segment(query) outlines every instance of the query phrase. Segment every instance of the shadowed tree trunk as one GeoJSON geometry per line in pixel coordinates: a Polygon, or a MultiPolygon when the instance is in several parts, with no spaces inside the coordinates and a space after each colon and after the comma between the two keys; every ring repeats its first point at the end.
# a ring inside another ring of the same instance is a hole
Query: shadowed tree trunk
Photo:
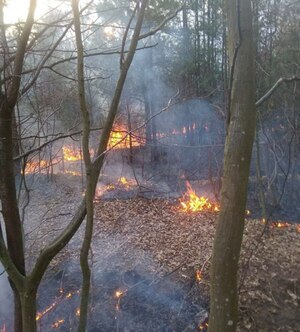
{"type": "Polygon", "coordinates": [[[231,332],[236,331],[238,316],[238,296],[237,292],[238,270],[238,265],[243,234],[249,170],[254,137],[256,117],[255,104],[255,75],[253,49],[251,5],[251,0],[227,0],[227,7],[229,38],[229,54],[231,73],[230,87],[231,87],[228,128],[225,146],[224,169],[221,197],[221,209],[218,220],[214,244],[211,274],[211,294],[209,332],[231,332]]]}
{"type": "MultiPolygon", "coordinates": [[[[26,21],[19,39],[15,56],[14,66],[10,69],[5,70],[5,62],[3,65],[3,71],[2,73],[7,80],[3,83],[1,79],[0,94],[0,191],[1,209],[6,231],[7,248],[10,256],[16,268],[21,275],[25,275],[25,259],[24,250],[23,231],[18,207],[13,157],[14,145],[13,135],[14,113],[14,109],[18,99],[21,76],[26,49],[33,23],[36,0],[31,0],[26,21]]],[[[22,321],[21,300],[15,284],[10,280],[14,295],[14,301],[15,305],[14,312],[14,332],[22,332],[22,321]]],[[[3,18],[3,8],[6,1],[0,0],[1,45],[6,45],[5,28],[3,18]]]]}

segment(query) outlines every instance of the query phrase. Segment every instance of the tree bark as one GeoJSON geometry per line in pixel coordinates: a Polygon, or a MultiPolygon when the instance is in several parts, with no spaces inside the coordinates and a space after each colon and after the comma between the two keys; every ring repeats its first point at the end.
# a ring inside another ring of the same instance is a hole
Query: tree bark
{"type": "Polygon", "coordinates": [[[36,301],[37,289],[31,289],[28,287],[26,287],[26,291],[22,293],[21,292],[21,297],[23,324],[23,331],[26,332],[24,331],[36,332],[37,330],[36,321],[36,310],[37,305],[36,301]]]}
{"type": "Polygon", "coordinates": [[[94,219],[93,212],[94,214],[94,209],[93,200],[94,196],[92,180],[92,174],[91,170],[92,166],[89,148],[90,122],[90,115],[87,106],[85,94],[84,71],[84,53],[81,33],[80,18],[78,4],[78,0],[72,0],[72,6],[74,22],[78,59],[77,66],[78,90],[80,109],[83,126],[82,144],[83,152],[83,156],[86,174],[86,182],[87,182],[85,198],[86,204],[86,213],[87,211],[85,233],[80,254],[80,264],[83,278],[80,305],[80,315],[78,331],[83,332],[86,330],[87,321],[91,271],[89,265],[89,253],[92,239],[94,219]]]}
{"type": "Polygon", "coordinates": [[[255,74],[253,48],[251,4],[251,0],[227,0],[227,6],[229,37],[229,54],[231,69],[231,84],[229,125],[225,145],[224,170],[221,197],[221,209],[218,219],[214,243],[211,273],[211,294],[209,332],[231,332],[236,331],[238,316],[238,296],[237,292],[238,272],[238,264],[243,234],[249,172],[252,149],[254,137],[256,117],[255,102],[255,74]]]}
{"type": "MultiPolygon", "coordinates": [[[[12,70],[12,75],[7,71],[9,78],[4,84],[4,87],[0,86],[0,198],[2,206],[2,213],[5,225],[7,240],[7,247],[12,260],[20,274],[25,275],[25,261],[23,235],[23,231],[19,213],[15,180],[13,156],[13,150],[14,146],[13,139],[13,116],[14,108],[17,102],[19,91],[21,76],[26,48],[32,28],[35,8],[36,4],[36,0],[31,0],[27,18],[17,45],[16,53],[12,70]]],[[[22,332],[22,323],[21,300],[16,286],[12,280],[10,281],[14,295],[14,332],[22,332]]],[[[3,21],[3,8],[4,2],[1,0],[1,21],[3,21]]],[[[2,30],[2,42],[6,44],[5,34],[5,30],[2,30]]]]}

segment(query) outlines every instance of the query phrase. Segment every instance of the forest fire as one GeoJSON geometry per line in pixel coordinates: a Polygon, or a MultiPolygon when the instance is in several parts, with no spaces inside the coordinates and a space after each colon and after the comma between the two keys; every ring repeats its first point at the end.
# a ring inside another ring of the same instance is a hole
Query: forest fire
{"type": "MultiPolygon", "coordinates": [[[[73,292],[69,292],[65,294],[63,289],[59,289],[59,296],[57,297],[56,298],[52,304],[51,304],[42,311],[37,313],[36,316],[36,320],[37,322],[41,320],[44,316],[50,312],[63,302],[63,301],[71,299],[75,294],[79,294],[80,291],[78,290],[73,292]]],[[[60,319],[58,320],[52,324],[52,328],[57,328],[64,323],[64,319],[60,319]]]]}
{"type": "Polygon", "coordinates": [[[32,160],[31,161],[27,161],[25,167],[24,172],[22,169],[21,173],[24,174],[32,174],[37,172],[44,173],[46,172],[48,167],[51,166],[48,164],[50,163],[45,160],[40,160],[39,162],[32,160]]]}
{"type": "Polygon", "coordinates": [[[36,315],[36,321],[38,321],[44,316],[58,305],[58,302],[54,302],[44,310],[42,312],[38,312],[36,315]]]}
{"type": "Polygon", "coordinates": [[[180,200],[181,208],[182,212],[198,212],[202,211],[211,212],[218,212],[219,210],[219,205],[216,203],[210,202],[209,199],[203,196],[199,197],[191,187],[190,183],[188,182],[186,183],[187,187],[187,191],[180,200]]]}
{"type": "MultiPolygon", "coordinates": [[[[288,222],[280,221],[272,221],[274,222],[270,222],[269,226],[275,229],[285,229],[293,226],[293,224],[288,222]]],[[[295,231],[298,233],[300,233],[300,224],[295,224],[295,231]]],[[[262,224],[265,225],[267,224],[267,221],[264,217],[261,221],[262,224]]]]}
{"type": "Polygon", "coordinates": [[[123,176],[117,181],[120,183],[126,186],[127,185],[129,184],[128,180],[123,176]]]}
{"type": "Polygon", "coordinates": [[[201,270],[197,269],[195,272],[195,278],[196,282],[200,283],[201,282],[203,278],[201,270]]]}
{"type": "Polygon", "coordinates": [[[199,330],[202,331],[206,331],[208,327],[208,319],[207,319],[203,321],[198,327],[199,330]]]}
{"type": "Polygon", "coordinates": [[[65,161],[78,161],[82,160],[82,154],[81,150],[72,148],[73,147],[67,146],[63,146],[63,156],[65,161]]]}
{"type": "Polygon", "coordinates": [[[60,319],[58,320],[51,325],[52,328],[56,329],[60,327],[65,321],[64,319],[60,319]]]}
{"type": "Polygon", "coordinates": [[[118,290],[115,292],[115,297],[118,299],[122,297],[123,295],[124,297],[125,291],[119,290],[118,290]]]}
{"type": "Polygon", "coordinates": [[[125,149],[127,148],[140,146],[142,145],[141,143],[136,136],[131,134],[124,126],[115,126],[110,135],[109,141],[108,144],[108,148],[113,149],[113,148],[120,149],[125,149]]]}
{"type": "Polygon", "coordinates": [[[117,300],[116,306],[115,307],[116,311],[119,311],[120,309],[120,302],[122,297],[126,294],[127,290],[123,290],[119,289],[120,290],[115,291],[114,296],[117,300]]]}
{"type": "Polygon", "coordinates": [[[122,176],[112,183],[104,184],[99,183],[96,190],[96,197],[102,196],[103,194],[107,192],[111,192],[117,190],[124,191],[126,190],[127,191],[131,188],[135,187],[137,183],[136,182],[134,179],[127,179],[126,177],[122,176]]]}
{"type": "Polygon", "coordinates": [[[273,222],[272,225],[274,228],[286,228],[290,226],[290,224],[286,222],[273,222]]]}
{"type": "Polygon", "coordinates": [[[122,188],[129,189],[131,187],[136,186],[136,181],[133,179],[127,179],[126,177],[122,176],[117,180],[117,185],[122,188]]]}

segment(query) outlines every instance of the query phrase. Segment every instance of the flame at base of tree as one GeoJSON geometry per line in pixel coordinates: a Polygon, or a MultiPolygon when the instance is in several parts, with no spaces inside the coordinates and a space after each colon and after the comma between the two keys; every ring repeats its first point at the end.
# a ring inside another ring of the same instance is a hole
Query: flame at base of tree
{"type": "Polygon", "coordinates": [[[200,323],[198,327],[199,331],[207,331],[208,325],[208,318],[207,318],[201,323],[200,323]]]}

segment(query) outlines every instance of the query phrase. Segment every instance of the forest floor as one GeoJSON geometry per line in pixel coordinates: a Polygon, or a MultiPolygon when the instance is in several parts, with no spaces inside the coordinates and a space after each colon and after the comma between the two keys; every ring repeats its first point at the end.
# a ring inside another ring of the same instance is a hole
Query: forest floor
{"type": "MultiPolygon", "coordinates": [[[[121,234],[126,241],[122,248],[129,260],[132,255],[129,250],[134,247],[151,254],[156,266],[160,266],[164,274],[173,274],[183,282],[190,282],[195,276],[196,271],[201,271],[201,280],[195,280],[203,295],[208,298],[209,294],[209,271],[215,225],[216,214],[208,213],[188,213],[180,212],[177,201],[163,200],[150,200],[137,198],[130,200],[100,201],[96,205],[96,237],[102,237],[106,234],[121,234]]],[[[286,331],[293,332],[300,331],[300,275],[299,271],[300,261],[300,231],[296,224],[281,228],[272,226],[268,228],[268,232],[263,232],[264,226],[260,221],[249,218],[246,223],[241,260],[240,275],[241,280],[240,293],[240,314],[239,331],[286,331]]]]}
{"type": "MultiPolygon", "coordinates": [[[[93,270],[109,270],[113,264],[115,269],[126,271],[137,271],[141,274],[148,273],[161,280],[170,279],[184,285],[192,300],[200,294],[203,307],[208,310],[209,290],[209,272],[217,214],[208,212],[188,213],[180,211],[178,199],[149,199],[137,197],[129,199],[104,200],[100,198],[95,201],[95,226],[92,251],[93,270]]],[[[264,232],[265,227],[260,220],[252,219],[250,214],[246,221],[240,266],[240,311],[239,332],[249,331],[268,332],[276,331],[295,332],[300,331],[300,275],[299,271],[300,261],[300,233],[299,224],[291,224],[283,228],[271,226],[264,232]]],[[[70,179],[68,184],[56,189],[56,184],[41,185],[39,190],[32,195],[32,200],[27,210],[27,218],[38,223],[44,220],[34,231],[31,227],[26,236],[38,245],[49,241],[57,231],[61,229],[76,209],[80,196],[80,184],[75,185],[70,179]]],[[[76,261],[78,257],[78,239],[82,238],[83,231],[81,227],[77,237],[53,263],[62,265],[73,257],[76,261]],[[77,249],[73,246],[77,243],[77,249]]],[[[204,320],[202,316],[197,317],[183,329],[175,330],[185,332],[200,331],[199,324],[204,320]]],[[[30,257],[34,257],[39,251],[33,244],[29,251],[30,257]]],[[[107,329],[96,329],[92,331],[110,331],[107,329]]],[[[144,327],[141,331],[151,331],[144,327]]]]}

